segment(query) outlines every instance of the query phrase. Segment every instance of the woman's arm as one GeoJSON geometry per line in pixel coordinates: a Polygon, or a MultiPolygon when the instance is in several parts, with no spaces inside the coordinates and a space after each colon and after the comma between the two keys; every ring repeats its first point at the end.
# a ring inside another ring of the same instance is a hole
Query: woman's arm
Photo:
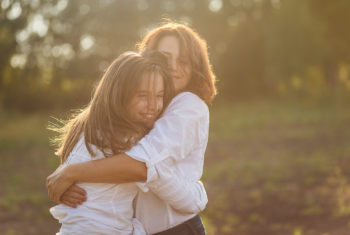
{"type": "Polygon", "coordinates": [[[188,213],[195,214],[200,212],[204,210],[208,201],[208,198],[204,187],[201,181],[193,182],[189,182],[180,177],[176,173],[167,183],[157,188],[151,188],[150,190],[156,194],[164,201],[177,210],[183,213],[188,213]]]}
{"type": "Polygon", "coordinates": [[[183,213],[189,213],[193,214],[198,213],[204,210],[206,205],[208,201],[207,195],[203,185],[200,181],[193,182],[186,180],[173,170],[173,167],[169,166],[167,159],[155,165],[148,168],[148,178],[147,183],[137,183],[141,189],[145,191],[148,189],[159,196],[160,198],[175,209],[183,213]]]}
{"type": "Polygon", "coordinates": [[[151,190],[167,203],[177,210],[184,213],[197,213],[204,210],[208,200],[205,190],[202,184],[198,182],[200,175],[197,173],[202,171],[199,163],[203,161],[205,148],[208,140],[209,118],[209,112],[207,106],[196,95],[187,92],[175,98],[170,106],[165,112],[163,117],[157,121],[154,128],[135,146],[130,150],[125,153],[138,160],[142,161],[146,158],[147,172],[147,183],[137,183],[143,191],[151,190]],[[186,159],[187,164],[186,169],[190,171],[186,173],[186,178],[183,178],[174,171],[173,166],[178,164],[190,155],[191,159],[186,159]],[[202,149],[202,152],[192,153],[197,149],[202,149]]]}
{"type": "MultiPolygon", "coordinates": [[[[207,195],[204,186],[200,181],[192,182],[187,181],[178,175],[172,168],[167,166],[163,162],[155,165],[153,169],[149,171],[151,175],[154,170],[158,172],[156,176],[159,179],[155,179],[152,175],[153,180],[145,184],[139,185],[141,189],[149,189],[160,197],[164,201],[175,209],[183,213],[190,213],[194,214],[203,211],[208,201],[207,195]]],[[[76,204],[82,204],[86,200],[84,191],[77,186],[73,185],[61,196],[61,202],[68,206],[76,208],[76,204]]]]}
{"type": "Polygon", "coordinates": [[[76,163],[60,166],[56,171],[47,178],[47,188],[50,199],[60,204],[63,202],[60,199],[63,193],[72,185],[77,181],[83,182],[102,183],[125,183],[143,181],[147,180],[147,172],[146,163],[138,161],[130,157],[124,153],[122,153],[105,159],[89,161],[88,162],[76,163]]]}

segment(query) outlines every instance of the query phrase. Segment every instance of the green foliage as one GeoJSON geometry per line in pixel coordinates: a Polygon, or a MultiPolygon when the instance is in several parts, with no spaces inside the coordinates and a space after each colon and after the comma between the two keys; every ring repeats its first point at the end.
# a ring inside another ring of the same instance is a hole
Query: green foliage
{"type": "Polygon", "coordinates": [[[255,96],[285,96],[294,99],[301,97],[319,98],[320,94],[350,92],[350,49],[348,45],[350,34],[343,26],[350,24],[350,1],[342,0],[331,1],[323,0],[238,0],[226,1],[178,0],[168,1],[158,0],[126,1],[122,0],[106,1],[87,0],[83,1],[50,0],[22,1],[3,1],[0,8],[0,107],[30,111],[49,109],[53,107],[78,108],[88,103],[93,85],[102,75],[105,68],[120,54],[128,50],[132,50],[135,44],[147,31],[156,27],[165,13],[174,20],[189,22],[208,42],[210,58],[219,81],[218,85],[220,96],[230,98],[245,98],[255,96]]]}
{"type": "Polygon", "coordinates": [[[21,115],[17,113],[0,112],[0,130],[1,128],[0,137],[0,149],[1,151],[17,149],[33,146],[47,146],[49,143],[48,138],[50,132],[44,128],[46,124],[41,115],[34,115],[28,116],[24,120],[21,115]]]}

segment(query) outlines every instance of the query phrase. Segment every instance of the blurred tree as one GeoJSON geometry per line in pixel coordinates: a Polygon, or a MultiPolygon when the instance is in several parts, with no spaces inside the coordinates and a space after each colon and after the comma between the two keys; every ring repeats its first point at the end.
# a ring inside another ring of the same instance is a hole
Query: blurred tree
{"type": "MultiPolygon", "coordinates": [[[[260,93],[264,95],[275,92],[276,88],[291,86],[298,89],[307,83],[303,81],[311,74],[318,79],[325,77],[331,86],[337,80],[339,63],[349,64],[350,49],[348,44],[350,33],[343,27],[350,22],[350,2],[346,0],[327,1],[323,0],[154,0],[80,0],[73,1],[61,0],[2,0],[0,8],[0,106],[25,110],[43,109],[61,105],[75,107],[86,103],[90,97],[92,85],[102,74],[112,60],[125,51],[131,50],[137,41],[150,29],[157,27],[160,20],[166,14],[174,20],[183,20],[192,25],[208,42],[210,57],[219,81],[218,85],[221,95],[229,97],[245,97],[260,93]],[[323,72],[317,72],[320,67],[323,72]]],[[[286,93],[291,92],[287,89],[280,89],[286,93]]]]}
{"type": "Polygon", "coordinates": [[[324,31],[323,24],[316,20],[310,11],[309,2],[302,0],[292,0],[284,1],[280,9],[270,11],[269,19],[267,19],[267,24],[264,25],[265,37],[265,51],[267,62],[269,66],[267,76],[275,76],[278,78],[288,77],[304,72],[308,67],[321,64],[324,58],[329,46],[324,36],[324,31]]]}
{"type": "Polygon", "coordinates": [[[313,13],[318,21],[322,22],[325,26],[325,34],[323,35],[329,44],[329,48],[327,56],[323,62],[325,75],[330,86],[334,86],[338,78],[339,68],[338,69],[339,63],[343,63],[350,64],[350,31],[345,29],[345,26],[350,25],[350,1],[344,0],[336,0],[332,1],[320,0],[311,0],[313,13]]]}

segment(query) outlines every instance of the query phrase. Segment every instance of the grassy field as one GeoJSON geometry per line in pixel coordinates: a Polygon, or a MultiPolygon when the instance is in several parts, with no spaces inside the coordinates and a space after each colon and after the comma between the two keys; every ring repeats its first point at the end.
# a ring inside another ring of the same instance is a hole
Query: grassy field
{"type": "MultiPolygon", "coordinates": [[[[231,234],[238,235],[341,235],[350,234],[350,112],[349,105],[333,102],[325,104],[300,104],[269,102],[260,101],[235,104],[217,105],[211,107],[211,117],[210,136],[205,163],[203,179],[210,200],[205,211],[201,214],[209,235],[231,234]]],[[[54,114],[38,114],[26,115],[15,113],[0,112],[0,234],[53,234],[58,231],[59,226],[49,213],[49,208],[55,204],[48,199],[44,180],[59,164],[59,159],[53,155],[54,149],[49,146],[48,138],[53,134],[45,130],[50,116],[58,116],[54,114]]]]}

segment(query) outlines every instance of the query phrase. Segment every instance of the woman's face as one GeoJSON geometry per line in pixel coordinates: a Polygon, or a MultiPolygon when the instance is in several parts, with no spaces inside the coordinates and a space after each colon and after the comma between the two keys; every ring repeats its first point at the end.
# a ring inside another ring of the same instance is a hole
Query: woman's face
{"type": "Polygon", "coordinates": [[[175,36],[166,36],[161,38],[157,46],[157,50],[165,54],[168,60],[169,67],[174,83],[176,93],[179,93],[185,90],[186,85],[188,84],[191,74],[191,69],[189,61],[187,57],[180,57],[180,47],[178,38],[175,36]]]}
{"type": "Polygon", "coordinates": [[[163,104],[164,82],[162,76],[158,73],[145,73],[141,79],[141,83],[136,93],[132,97],[128,103],[126,110],[129,115],[134,119],[141,122],[146,124],[151,127],[158,116],[162,110],[163,104]]]}

